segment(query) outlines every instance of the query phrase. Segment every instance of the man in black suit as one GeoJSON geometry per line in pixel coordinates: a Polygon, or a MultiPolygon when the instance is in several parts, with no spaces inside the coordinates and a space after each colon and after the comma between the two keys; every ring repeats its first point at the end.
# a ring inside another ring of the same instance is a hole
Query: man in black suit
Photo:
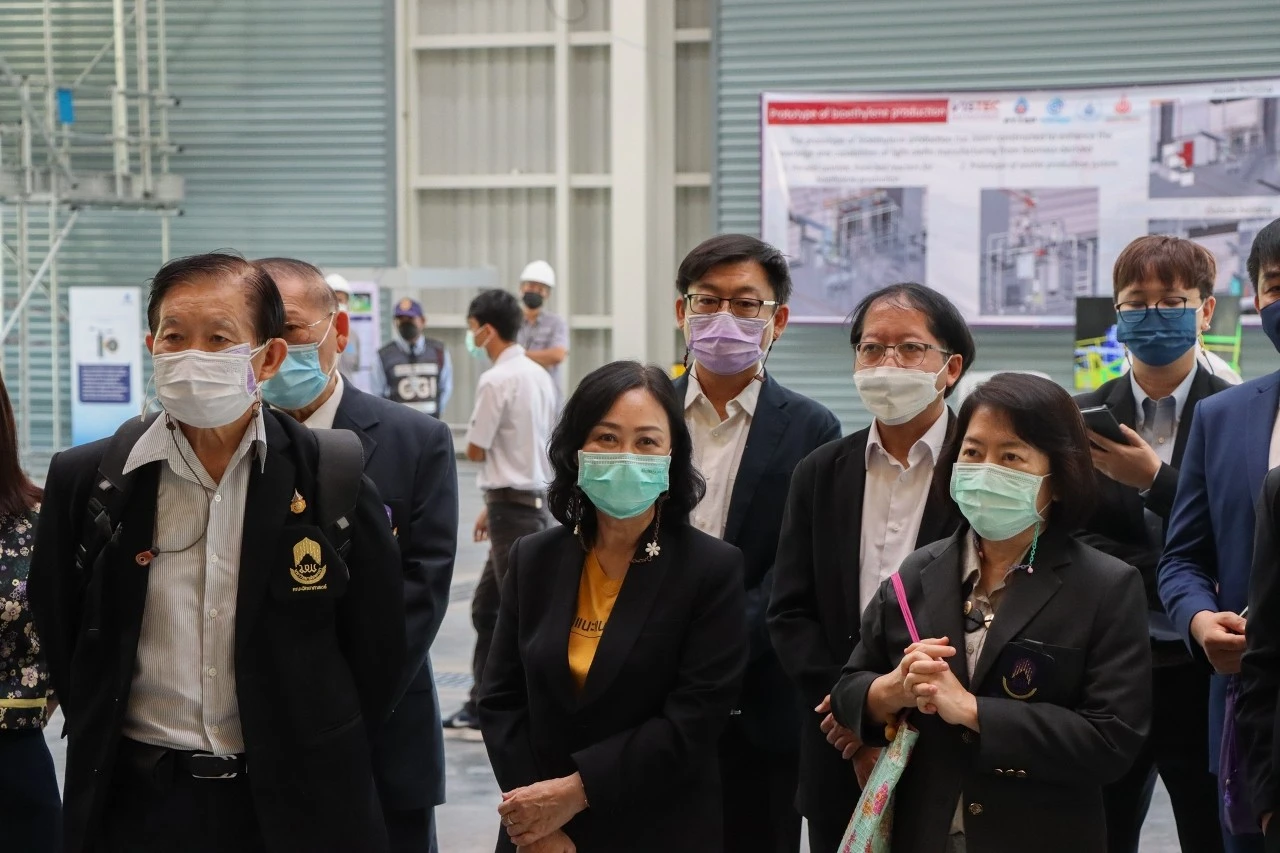
{"type": "Polygon", "coordinates": [[[854,311],[850,341],[855,350],[855,383],[862,400],[875,418],[870,427],[816,449],[801,462],[793,474],[777,554],[772,594],[768,607],[768,629],[782,666],[799,690],[806,707],[801,730],[799,810],[808,820],[811,851],[836,850],[860,793],[859,775],[868,773],[877,755],[831,717],[830,693],[858,641],[862,612],[880,585],[912,550],[953,533],[960,521],[950,500],[931,489],[933,469],[954,421],[944,399],[974,361],[975,345],[963,317],[945,297],[922,284],[895,284],[868,295],[854,311]]]}
{"type": "Polygon", "coordinates": [[[425,853],[436,849],[432,807],[444,802],[444,749],[438,701],[428,652],[446,612],[456,546],[458,518],[457,474],[451,434],[444,422],[403,405],[363,392],[343,379],[336,364],[349,339],[347,315],[340,311],[335,295],[318,268],[296,259],[272,258],[256,262],[274,278],[286,309],[285,338],[291,349],[280,372],[263,386],[264,399],[312,429],[338,428],[355,432],[364,446],[365,472],[378,488],[400,547],[405,590],[405,612],[409,653],[403,694],[374,745],[374,771],[393,853],[425,853]]]}
{"type": "MultiPolygon", "coordinates": [[[[377,490],[349,454],[322,455],[320,438],[287,416],[264,408],[257,392],[286,359],[284,308],[271,277],[237,255],[213,254],[170,261],[152,279],[148,316],[157,397],[165,412],[108,439],[65,451],[51,462],[29,585],[30,600],[69,736],[65,794],[66,850],[227,853],[388,850],[371,767],[369,740],[391,712],[403,674],[406,644],[398,550],[377,490]]],[[[348,442],[326,438],[324,452],[346,450],[348,442]]]]}
{"type": "Polygon", "coordinates": [[[839,423],[827,408],[778,384],[764,369],[764,358],[786,327],[791,283],[787,261],[779,250],[749,235],[727,234],[705,240],[684,259],[677,275],[676,316],[685,332],[692,364],[676,384],[691,435],[695,462],[707,481],[707,492],[691,518],[698,529],[739,547],[744,554],[750,655],[737,711],[721,739],[720,760],[724,808],[725,850],[794,853],[799,847],[800,817],[794,805],[798,776],[799,705],[769,641],[764,615],[773,581],[773,565],[791,471],[811,450],[840,437],[839,423]]]}
{"type": "Polygon", "coordinates": [[[1280,827],[1273,817],[1280,804],[1280,778],[1275,770],[1280,766],[1280,740],[1277,736],[1280,706],[1280,559],[1280,468],[1274,468],[1266,475],[1256,509],[1256,530],[1253,561],[1250,578],[1246,651],[1242,657],[1238,697],[1235,709],[1242,780],[1246,783],[1241,793],[1247,798],[1244,804],[1263,830],[1265,849],[1269,853],[1280,850],[1280,827]]]}
{"type": "Polygon", "coordinates": [[[1214,776],[1209,772],[1208,743],[1209,667],[1192,658],[1160,602],[1156,586],[1156,572],[1177,487],[1178,472],[1197,402],[1231,386],[1197,363],[1196,339],[1212,322],[1216,265],[1211,252],[1187,239],[1153,235],[1135,239],[1118,255],[1112,275],[1117,309],[1117,338],[1127,344],[1132,371],[1076,398],[1081,410],[1105,405],[1119,425],[1128,445],[1090,433],[1100,489],[1098,508],[1081,533],[1081,540],[1140,569],[1147,590],[1148,630],[1152,646],[1154,711],[1151,732],[1130,773],[1104,790],[1109,853],[1136,853],[1158,774],[1170,796],[1182,850],[1209,853],[1223,849],[1214,776]]]}

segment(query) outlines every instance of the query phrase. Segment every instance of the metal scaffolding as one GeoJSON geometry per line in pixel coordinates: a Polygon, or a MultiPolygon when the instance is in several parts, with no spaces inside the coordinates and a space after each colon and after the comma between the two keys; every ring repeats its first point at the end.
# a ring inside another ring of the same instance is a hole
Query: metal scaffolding
{"type": "Polygon", "coordinates": [[[55,442],[62,428],[62,402],[57,391],[62,371],[58,255],[84,209],[155,211],[160,215],[160,256],[168,258],[170,219],[183,200],[183,179],[169,172],[170,156],[180,151],[169,139],[169,110],[179,104],[168,90],[165,0],[124,0],[100,0],[111,8],[110,25],[103,25],[103,46],[77,74],[57,68],[54,0],[42,0],[43,73],[31,63],[20,68],[0,51],[0,295],[6,294],[5,277],[16,283],[16,301],[0,299],[0,367],[11,387],[19,388],[16,402],[20,453],[31,451],[32,384],[30,306],[46,300],[51,315],[49,348],[55,442]],[[9,372],[3,348],[17,329],[18,370],[9,372]],[[114,60],[114,78],[104,84],[93,72],[109,55],[114,60]],[[12,226],[13,244],[3,241],[5,219],[12,226]],[[39,250],[44,255],[33,271],[32,261],[39,250]]]}

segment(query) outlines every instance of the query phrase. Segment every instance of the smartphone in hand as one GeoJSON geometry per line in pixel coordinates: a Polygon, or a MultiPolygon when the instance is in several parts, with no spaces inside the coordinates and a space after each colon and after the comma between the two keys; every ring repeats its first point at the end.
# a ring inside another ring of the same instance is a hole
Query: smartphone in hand
{"type": "Polygon", "coordinates": [[[1120,444],[1126,444],[1130,443],[1121,430],[1118,422],[1110,410],[1105,405],[1081,409],[1081,414],[1088,429],[1110,440],[1120,444]]]}

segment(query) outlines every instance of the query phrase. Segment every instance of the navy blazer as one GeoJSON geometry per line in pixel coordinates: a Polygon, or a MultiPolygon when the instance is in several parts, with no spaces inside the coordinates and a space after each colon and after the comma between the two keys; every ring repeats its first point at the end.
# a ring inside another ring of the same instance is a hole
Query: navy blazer
{"type": "MultiPolygon", "coordinates": [[[[1165,548],[1158,570],[1158,593],[1174,625],[1197,660],[1206,661],[1203,651],[1190,635],[1190,621],[1199,612],[1241,611],[1246,605],[1254,539],[1255,504],[1267,472],[1272,431],[1280,401],[1280,373],[1274,373],[1207,397],[1198,404],[1182,460],[1177,493],[1169,521],[1165,548]]],[[[1215,676],[1211,683],[1209,748],[1211,767],[1216,773],[1222,729],[1226,679],[1215,676]]]]}
{"type": "Polygon", "coordinates": [[[365,473],[378,488],[399,542],[402,563],[409,660],[398,704],[374,744],[374,773],[385,809],[408,810],[444,802],[444,748],[438,700],[428,652],[445,616],[456,551],[459,509],[456,464],[451,432],[443,422],[409,407],[363,392],[347,381],[334,420],[334,428],[350,430],[359,436],[364,447],[365,473]]]}
{"type": "MultiPolygon", "coordinates": [[[[730,501],[723,540],[738,547],[744,555],[744,582],[750,655],[734,725],[758,748],[784,753],[797,753],[800,712],[796,694],[771,645],[766,622],[766,611],[774,580],[774,564],[791,477],[799,462],[818,447],[840,438],[840,424],[834,414],[817,402],[781,385],[766,372],[748,434],[730,501]]],[[[688,389],[688,376],[681,376],[675,383],[682,404],[688,389]]]]}

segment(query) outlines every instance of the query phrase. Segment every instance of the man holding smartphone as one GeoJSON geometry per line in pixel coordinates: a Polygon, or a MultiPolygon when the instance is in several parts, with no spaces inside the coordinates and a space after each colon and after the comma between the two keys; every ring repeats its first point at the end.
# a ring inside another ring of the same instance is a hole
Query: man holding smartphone
{"type": "Polygon", "coordinates": [[[1129,774],[1105,790],[1109,853],[1135,853],[1158,774],[1169,793],[1183,850],[1211,853],[1223,850],[1214,777],[1209,771],[1208,729],[1209,666],[1192,658],[1161,603],[1156,588],[1156,571],[1197,402],[1231,386],[1197,362],[1196,341],[1213,319],[1216,267],[1213,255],[1193,241],[1167,236],[1144,236],[1130,243],[1116,260],[1113,276],[1117,313],[1117,339],[1127,344],[1132,368],[1129,373],[1075,399],[1085,413],[1100,483],[1100,503],[1082,538],[1091,545],[1131,563],[1142,572],[1149,598],[1148,628],[1152,646],[1154,714],[1151,734],[1129,774]]]}

